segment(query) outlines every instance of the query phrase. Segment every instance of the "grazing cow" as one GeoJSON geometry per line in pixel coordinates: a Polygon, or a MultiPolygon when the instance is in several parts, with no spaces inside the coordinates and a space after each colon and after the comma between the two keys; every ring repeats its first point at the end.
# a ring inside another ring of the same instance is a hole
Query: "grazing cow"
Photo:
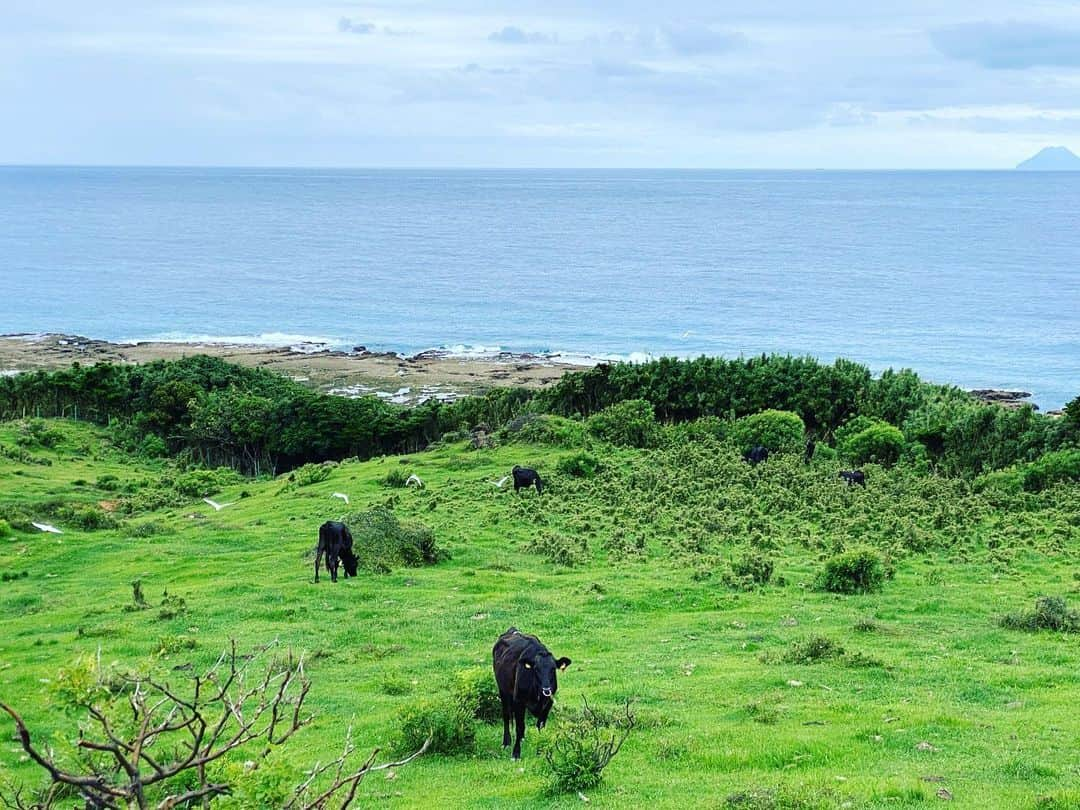
{"type": "Polygon", "coordinates": [[[758,464],[767,460],[769,453],[768,449],[761,445],[750,448],[743,455],[743,460],[753,466],[758,464]]]}
{"type": "Polygon", "coordinates": [[[319,582],[319,569],[322,556],[326,555],[327,567],[330,572],[332,582],[337,582],[337,576],[339,559],[343,563],[346,577],[355,577],[357,573],[357,567],[358,561],[352,550],[353,544],[353,539],[349,528],[343,523],[335,521],[326,521],[319,529],[319,536],[315,564],[315,582],[319,582]]]}
{"type": "Polygon", "coordinates": [[[809,438],[806,442],[804,453],[804,464],[809,465],[813,458],[816,448],[816,442],[814,438],[809,438]]]}
{"type": "Polygon", "coordinates": [[[572,663],[568,657],[557,658],[534,636],[522,633],[512,626],[496,641],[492,651],[494,672],[502,706],[504,726],[503,747],[511,745],[510,720],[512,714],[515,721],[515,738],[512,756],[515,760],[520,758],[522,740],[525,733],[525,713],[527,709],[536,719],[537,730],[543,729],[554,702],[553,698],[557,690],[557,670],[564,670],[572,663]]]}
{"type": "Polygon", "coordinates": [[[515,492],[517,492],[522,488],[528,488],[535,485],[536,490],[538,494],[542,494],[543,488],[543,483],[538,473],[534,469],[515,466],[512,471],[515,492]]]}
{"type": "Polygon", "coordinates": [[[839,477],[845,480],[848,486],[851,486],[856,484],[865,487],[865,475],[863,471],[859,470],[852,471],[839,471],[839,477]]]}

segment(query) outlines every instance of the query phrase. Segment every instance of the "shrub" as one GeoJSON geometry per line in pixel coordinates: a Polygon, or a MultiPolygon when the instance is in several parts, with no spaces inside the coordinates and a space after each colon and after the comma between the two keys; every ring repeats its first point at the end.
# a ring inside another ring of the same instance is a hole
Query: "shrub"
{"type": "Polygon", "coordinates": [[[387,673],[380,678],[379,685],[380,691],[384,694],[392,696],[398,696],[407,694],[413,691],[413,685],[411,681],[399,674],[393,673],[387,673]]]}
{"type": "Polygon", "coordinates": [[[30,419],[20,423],[18,432],[15,439],[18,444],[25,446],[36,446],[46,448],[55,447],[63,438],[62,433],[49,427],[48,423],[43,419],[30,419]]]}
{"type": "Polygon", "coordinates": [[[404,753],[411,753],[421,748],[427,739],[431,738],[430,752],[450,755],[472,753],[475,742],[475,731],[472,719],[457,701],[449,696],[424,700],[404,707],[399,714],[399,731],[394,744],[395,750],[404,753]]]}
{"type": "Polygon", "coordinates": [[[546,444],[564,447],[581,447],[585,440],[585,427],[583,423],[560,416],[544,414],[527,414],[509,422],[504,431],[516,441],[539,444],[546,444]]]}
{"type": "Polygon", "coordinates": [[[455,676],[453,688],[462,709],[469,717],[487,724],[499,722],[502,718],[502,706],[497,686],[490,668],[476,667],[458,671],[455,676]]]}
{"type": "Polygon", "coordinates": [[[327,480],[330,476],[334,465],[326,464],[307,463],[296,469],[289,474],[287,487],[290,488],[307,486],[327,480]]]}
{"type": "Polygon", "coordinates": [[[570,476],[582,478],[593,478],[601,467],[599,460],[592,454],[586,451],[580,451],[572,455],[561,458],[556,466],[559,471],[570,476]]]}
{"type": "Polygon", "coordinates": [[[526,545],[527,551],[541,555],[554,564],[572,567],[585,562],[588,558],[587,540],[583,537],[575,538],[551,531],[546,531],[534,536],[526,545]]]}
{"type": "Polygon", "coordinates": [[[836,434],[837,449],[841,455],[856,464],[862,464],[873,462],[888,466],[896,463],[904,452],[906,443],[902,430],[884,421],[860,416],[850,421],[838,430],[836,434]]]}
{"type": "Polygon", "coordinates": [[[389,470],[387,474],[380,482],[383,487],[390,488],[401,488],[405,487],[408,476],[407,472],[403,469],[399,467],[394,467],[389,470]]]}
{"type": "Polygon", "coordinates": [[[117,518],[97,506],[89,505],[81,507],[75,507],[64,511],[64,518],[78,528],[88,531],[116,528],[118,524],[117,518]]]}
{"type": "Polygon", "coordinates": [[[835,593],[850,594],[861,594],[879,591],[883,586],[887,573],[885,560],[877,550],[868,546],[861,546],[850,549],[827,560],[824,568],[816,578],[815,585],[817,589],[835,593]]]}
{"type": "Polygon", "coordinates": [[[154,434],[146,434],[138,444],[136,450],[137,455],[146,458],[161,458],[167,456],[168,450],[166,443],[162,438],[154,434]]]}
{"type": "Polygon", "coordinates": [[[5,538],[9,537],[13,535],[13,531],[11,526],[7,520],[0,519],[0,538],[5,538]]]}
{"type": "Polygon", "coordinates": [[[742,449],[762,445],[773,452],[786,452],[790,453],[803,451],[805,427],[800,416],[794,412],[769,409],[737,420],[731,433],[742,449]]]}
{"type": "Polygon", "coordinates": [[[704,416],[697,419],[668,426],[665,430],[666,437],[673,443],[720,442],[727,436],[732,424],[714,416],[704,416]]]}
{"type": "Polygon", "coordinates": [[[400,522],[390,510],[384,507],[377,507],[370,510],[350,514],[344,521],[349,527],[354,539],[353,551],[358,561],[358,567],[370,572],[385,573],[400,565],[415,567],[439,562],[450,555],[438,547],[434,534],[428,526],[414,522],[400,522]]]}
{"type": "Polygon", "coordinates": [[[832,640],[822,636],[813,636],[793,642],[781,657],[782,662],[790,664],[812,664],[841,657],[845,654],[844,648],[832,640]]]}
{"type": "Polygon", "coordinates": [[[994,492],[1006,495],[1017,495],[1024,489],[1024,479],[1023,470],[1016,468],[1010,468],[985,474],[976,478],[973,483],[973,490],[978,493],[987,493],[994,492]]]}
{"type": "Polygon", "coordinates": [[[1032,631],[1049,630],[1072,633],[1080,632],[1080,612],[1069,609],[1064,597],[1042,596],[1037,599],[1034,611],[1007,614],[1000,619],[1000,624],[1009,629],[1032,631]]]}
{"type": "Polygon", "coordinates": [[[186,472],[176,477],[171,487],[180,495],[191,498],[200,498],[207,497],[218,492],[224,487],[239,483],[243,480],[239,473],[228,467],[220,467],[212,469],[197,469],[186,472]]]}
{"type": "Polygon", "coordinates": [[[596,438],[614,445],[628,447],[645,448],[655,446],[659,437],[659,428],[652,405],[647,400],[635,399],[617,403],[591,416],[586,423],[588,432],[596,438]]]}
{"type": "Polygon", "coordinates": [[[774,564],[771,559],[756,551],[748,551],[730,563],[729,571],[724,574],[723,579],[726,585],[743,590],[752,590],[756,587],[763,586],[769,583],[772,578],[774,570],[774,564]]]}
{"type": "Polygon", "coordinates": [[[541,741],[539,746],[550,792],[559,793],[587,790],[595,787],[601,782],[603,770],[619,751],[635,726],[635,719],[628,700],[621,715],[593,710],[585,700],[583,709],[577,712],[567,712],[560,716],[557,728],[552,736],[541,741]]]}
{"type": "Polygon", "coordinates": [[[121,482],[117,476],[110,474],[106,474],[98,477],[95,482],[95,487],[107,492],[113,492],[118,491],[121,487],[121,482]]]}
{"type": "Polygon", "coordinates": [[[1080,450],[1062,450],[1045,454],[1024,468],[1022,473],[1023,487],[1026,491],[1040,491],[1058,483],[1080,481],[1080,450]]]}

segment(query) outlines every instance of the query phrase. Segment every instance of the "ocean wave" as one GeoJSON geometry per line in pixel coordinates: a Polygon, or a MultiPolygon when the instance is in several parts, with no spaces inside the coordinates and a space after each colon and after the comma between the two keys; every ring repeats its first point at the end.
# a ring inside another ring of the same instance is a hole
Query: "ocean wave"
{"type": "Polygon", "coordinates": [[[281,347],[287,347],[296,352],[311,353],[328,350],[350,350],[355,344],[337,337],[333,337],[276,332],[242,335],[219,335],[166,332],[143,338],[117,341],[118,343],[161,342],[191,344],[212,344],[281,347]]]}

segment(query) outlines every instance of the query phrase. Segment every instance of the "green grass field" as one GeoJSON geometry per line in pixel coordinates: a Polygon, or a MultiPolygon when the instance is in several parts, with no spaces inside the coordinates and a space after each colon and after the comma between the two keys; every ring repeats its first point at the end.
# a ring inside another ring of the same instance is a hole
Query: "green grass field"
{"type": "MultiPolygon", "coordinates": [[[[281,479],[237,482],[212,495],[232,505],[217,513],[196,497],[182,505],[117,513],[117,527],[83,531],[61,519],[72,505],[116,501],[169,473],[165,462],[137,460],[111,449],[102,431],[56,421],[62,439],[51,448],[30,448],[31,460],[0,456],[0,505],[14,527],[0,548],[0,699],[21,710],[38,739],[72,740],[80,718],[55,706],[57,671],[85,654],[130,665],[205,666],[234,638],[246,649],[274,640],[306,655],[316,722],[274,757],[282,769],[301,769],[335,754],[349,725],[364,747],[392,746],[401,708],[450,687],[458,670],[490,666],[491,644],[510,625],[539,636],[557,656],[571,657],[548,729],[529,728],[519,763],[501,748],[501,726],[479,725],[472,755],[426,755],[389,778],[377,773],[361,785],[361,807],[577,807],[580,796],[547,794],[536,741],[557,731],[559,715],[587,700],[606,707],[633,696],[639,725],[587,798],[595,807],[887,807],[952,806],[990,808],[1080,808],[1080,635],[1003,629],[997,619],[1049,593],[1080,603],[1080,485],[1062,486],[1038,495],[975,494],[965,482],[869,466],[867,490],[842,485],[834,462],[776,458],[752,470],[731,449],[708,443],[683,443],[652,451],[592,448],[602,469],[588,480],[558,472],[559,462],[577,450],[524,443],[473,451],[462,442],[408,457],[342,463],[322,482],[291,488],[281,479]],[[312,553],[320,522],[377,505],[429,526],[452,558],[436,565],[313,584],[312,553]],[[871,543],[888,555],[896,572],[879,594],[839,596],[812,588],[826,557],[849,543],[871,543]],[[731,561],[752,548],[776,564],[773,583],[745,591],[724,582],[731,561]],[[849,655],[813,663],[784,663],[792,644],[818,635],[838,643],[849,655]],[[515,464],[535,466],[549,483],[543,497],[493,486],[515,464]],[[424,490],[387,488],[380,482],[395,468],[421,476],[424,490]],[[160,618],[157,606],[166,591],[187,606],[172,618],[160,618]],[[152,609],[126,612],[137,578],[152,609]],[[62,536],[25,530],[28,517],[59,524],[62,536]],[[540,544],[578,564],[560,565],[533,549],[540,544]],[[347,492],[351,506],[330,496],[347,492]]],[[[37,785],[44,774],[25,760],[5,718],[1,719],[0,777],[37,785]]],[[[17,425],[0,423],[0,445],[15,447],[17,425]]]]}

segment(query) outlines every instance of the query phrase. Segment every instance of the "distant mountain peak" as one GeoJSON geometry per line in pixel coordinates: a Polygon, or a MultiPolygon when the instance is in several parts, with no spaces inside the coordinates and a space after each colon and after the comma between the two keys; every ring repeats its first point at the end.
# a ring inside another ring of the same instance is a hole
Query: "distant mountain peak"
{"type": "Polygon", "coordinates": [[[1080,158],[1067,148],[1063,146],[1046,147],[1030,158],[1017,165],[1017,170],[1053,171],[1070,170],[1080,170],[1080,158]]]}

